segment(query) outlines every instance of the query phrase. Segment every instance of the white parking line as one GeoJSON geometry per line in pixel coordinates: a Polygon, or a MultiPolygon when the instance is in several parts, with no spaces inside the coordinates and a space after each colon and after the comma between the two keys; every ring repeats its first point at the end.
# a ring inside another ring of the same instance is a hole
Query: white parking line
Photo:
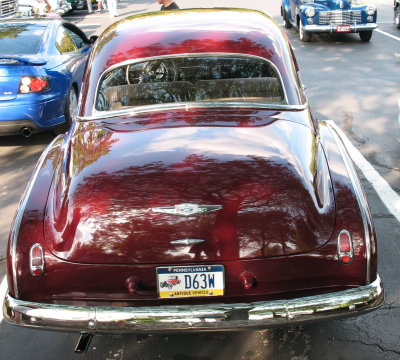
{"type": "Polygon", "coordinates": [[[80,25],[78,26],[81,28],[83,28],[95,26],[100,26],[103,24],[97,23],[88,23],[90,24],[80,25]]]}
{"type": "Polygon", "coordinates": [[[352,159],[357,167],[358,167],[365,177],[371,184],[377,194],[390,213],[400,222],[400,197],[380,175],[374,168],[362,155],[354,146],[346,136],[332,120],[326,121],[331,125],[340,136],[352,159]]]}
{"type": "Polygon", "coordinates": [[[0,306],[1,304],[0,311],[0,324],[4,318],[2,308],[3,310],[3,304],[4,298],[6,294],[7,290],[7,283],[6,276],[4,276],[0,285],[0,306]]]}
{"type": "MultiPolygon", "coordinates": [[[[109,17],[109,15],[108,13],[105,13],[96,15],[92,14],[88,14],[79,16],[72,16],[62,17],[67,20],[72,20],[87,19],[104,18],[105,16],[109,17]]],[[[81,25],[78,26],[81,27],[81,25]]]]}
{"type": "Polygon", "coordinates": [[[374,31],[378,32],[395,40],[400,41],[400,37],[395,36],[383,31],[379,29],[375,29],[374,31]]]}

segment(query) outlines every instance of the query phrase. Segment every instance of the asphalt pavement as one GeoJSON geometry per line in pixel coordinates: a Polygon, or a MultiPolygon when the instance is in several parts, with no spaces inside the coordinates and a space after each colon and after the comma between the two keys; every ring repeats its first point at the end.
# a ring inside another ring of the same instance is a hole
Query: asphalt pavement
{"type": "MultiPolygon", "coordinates": [[[[399,266],[400,248],[400,225],[391,207],[399,199],[394,196],[390,205],[381,194],[385,187],[372,184],[367,174],[360,171],[360,176],[372,210],[378,238],[379,270],[386,289],[386,302],[379,310],[359,317],[297,327],[291,330],[277,329],[233,333],[175,334],[141,337],[130,335],[95,335],[87,355],[77,355],[72,352],[79,335],[24,329],[0,322],[0,359],[73,359],[77,358],[94,359],[162,359],[185,360],[242,359],[286,359],[301,360],[318,359],[385,360],[400,359],[400,270],[399,266]]],[[[310,104],[320,120],[334,120],[354,146],[377,172],[387,185],[400,197],[400,135],[398,102],[400,98],[399,60],[393,55],[400,52],[400,32],[393,24],[392,1],[378,0],[374,2],[378,9],[378,27],[369,43],[362,43],[357,34],[333,35],[315,35],[310,43],[300,43],[296,29],[284,30],[280,14],[280,1],[250,0],[246,2],[235,0],[206,1],[176,0],[181,8],[225,6],[252,8],[268,12],[278,23],[287,34],[293,46],[298,61],[310,104]]],[[[42,133],[27,139],[20,137],[0,138],[0,259],[4,258],[8,231],[21,194],[37,159],[41,152],[54,136],[50,133],[42,133]]],[[[101,34],[107,26],[127,16],[144,12],[158,10],[159,6],[155,1],[123,0],[118,3],[120,17],[110,17],[107,11],[89,14],[85,11],[75,12],[66,18],[82,28],[88,36],[101,34]]],[[[5,272],[5,262],[0,260],[0,282],[5,272]]]]}

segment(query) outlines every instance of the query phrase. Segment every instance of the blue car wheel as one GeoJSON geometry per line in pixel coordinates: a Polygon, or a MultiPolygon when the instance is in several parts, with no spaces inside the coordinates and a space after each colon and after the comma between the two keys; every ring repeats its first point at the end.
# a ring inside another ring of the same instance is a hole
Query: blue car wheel
{"type": "Polygon", "coordinates": [[[359,34],[361,41],[366,42],[370,41],[370,40],[372,36],[372,30],[368,31],[363,31],[359,32],[359,34]]]}
{"type": "Polygon", "coordinates": [[[285,9],[282,9],[282,14],[284,22],[284,26],[286,29],[290,29],[292,26],[291,22],[289,21],[288,14],[285,9]]]}
{"type": "Polygon", "coordinates": [[[53,129],[56,134],[60,134],[65,132],[68,131],[77,115],[78,100],[77,99],[77,93],[74,87],[75,86],[72,86],[69,91],[66,102],[65,109],[64,118],[65,116],[65,123],[62,124],[53,129]]]}
{"type": "Polygon", "coordinates": [[[312,37],[312,33],[304,30],[304,28],[300,19],[299,24],[299,36],[301,41],[306,42],[310,42],[312,37]]]}
{"type": "Polygon", "coordinates": [[[395,10],[395,19],[394,17],[395,24],[398,30],[399,28],[400,30],[400,4],[395,10]]]}

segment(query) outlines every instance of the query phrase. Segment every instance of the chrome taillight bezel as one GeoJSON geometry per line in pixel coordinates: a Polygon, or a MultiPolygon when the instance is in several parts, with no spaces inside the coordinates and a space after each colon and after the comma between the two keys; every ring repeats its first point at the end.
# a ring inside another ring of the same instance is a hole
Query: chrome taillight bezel
{"type": "Polygon", "coordinates": [[[353,261],[354,255],[353,244],[352,237],[349,231],[345,230],[341,230],[337,238],[337,248],[338,258],[341,262],[345,264],[349,264],[353,261]],[[349,243],[350,249],[349,251],[341,251],[341,237],[344,233],[346,236],[347,234],[349,243]]]}
{"type": "Polygon", "coordinates": [[[41,244],[37,243],[31,247],[30,252],[30,267],[31,275],[37,277],[41,276],[43,275],[45,271],[45,267],[44,250],[41,244]],[[40,251],[40,265],[34,265],[33,263],[34,257],[33,259],[34,253],[33,255],[34,251],[38,248],[40,251]]]}

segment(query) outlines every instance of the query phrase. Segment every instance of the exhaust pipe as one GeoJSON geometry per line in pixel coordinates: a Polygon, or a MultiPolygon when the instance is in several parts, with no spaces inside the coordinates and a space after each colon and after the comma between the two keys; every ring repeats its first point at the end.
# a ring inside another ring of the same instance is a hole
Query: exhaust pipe
{"type": "Polygon", "coordinates": [[[23,127],[25,128],[22,128],[21,132],[22,136],[27,137],[25,138],[29,138],[32,134],[32,129],[28,127],[23,127]]]}

